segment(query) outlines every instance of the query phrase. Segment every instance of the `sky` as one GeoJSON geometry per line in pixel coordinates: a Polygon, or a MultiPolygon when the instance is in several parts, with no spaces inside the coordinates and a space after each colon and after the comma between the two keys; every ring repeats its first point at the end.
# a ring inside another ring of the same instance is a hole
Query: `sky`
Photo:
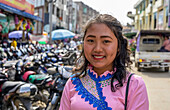
{"type": "Polygon", "coordinates": [[[97,11],[103,14],[110,14],[114,16],[116,18],[122,23],[120,24],[126,25],[127,23],[131,23],[132,21],[131,19],[127,17],[127,13],[128,11],[132,11],[133,14],[135,14],[135,12],[134,5],[139,1],[137,0],[72,0],[75,1],[81,1],[85,4],[91,7],[97,11]]]}

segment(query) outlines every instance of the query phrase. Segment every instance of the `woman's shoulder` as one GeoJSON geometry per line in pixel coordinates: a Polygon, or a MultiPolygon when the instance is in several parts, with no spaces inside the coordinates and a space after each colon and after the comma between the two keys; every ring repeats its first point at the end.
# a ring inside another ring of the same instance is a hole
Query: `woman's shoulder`
{"type": "Polygon", "coordinates": [[[70,77],[67,81],[65,85],[65,88],[69,89],[73,89],[74,88],[73,81],[72,77],[70,77]]]}
{"type": "MultiPolygon", "coordinates": [[[[142,77],[143,76],[136,75],[138,74],[133,74],[130,80],[130,86],[134,88],[134,89],[137,88],[145,87],[145,83],[142,77]]],[[[128,77],[129,79],[130,74],[128,77]]]]}

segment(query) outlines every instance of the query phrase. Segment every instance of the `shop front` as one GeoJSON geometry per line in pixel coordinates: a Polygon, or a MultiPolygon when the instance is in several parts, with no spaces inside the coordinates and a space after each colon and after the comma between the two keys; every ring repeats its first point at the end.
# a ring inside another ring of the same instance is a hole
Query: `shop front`
{"type": "MultiPolygon", "coordinates": [[[[33,15],[34,13],[34,0],[22,0],[22,4],[20,1],[21,0],[11,0],[13,1],[5,0],[0,0],[0,40],[8,38],[8,34],[13,31],[16,31],[23,30],[21,31],[33,34],[38,34],[33,32],[36,32],[34,31],[35,25],[37,22],[41,22],[42,24],[42,19],[39,17],[33,15]]],[[[22,38],[28,36],[23,36],[25,35],[24,33],[22,38]]]]}

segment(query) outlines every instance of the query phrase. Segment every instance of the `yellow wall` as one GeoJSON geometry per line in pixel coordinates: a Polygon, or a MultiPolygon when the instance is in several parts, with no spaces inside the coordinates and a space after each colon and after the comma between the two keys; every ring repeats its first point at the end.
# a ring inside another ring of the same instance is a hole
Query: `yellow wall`
{"type": "MultiPolygon", "coordinates": [[[[152,29],[153,31],[154,27],[154,20],[153,5],[157,6],[155,5],[159,3],[156,3],[157,2],[162,3],[162,4],[161,8],[160,6],[158,7],[156,13],[157,11],[157,23],[158,25],[159,11],[161,11],[163,8],[163,29],[168,29],[168,26],[166,22],[166,7],[163,6],[163,2],[165,0],[158,1],[160,0],[158,0],[155,2],[155,0],[153,0],[152,7],[151,5],[152,9],[151,7],[151,13],[146,13],[145,11],[147,7],[145,7],[145,8],[142,13],[145,13],[143,14],[140,13],[141,14],[137,15],[138,13],[137,13],[138,11],[138,7],[136,10],[136,16],[139,16],[135,18],[137,18],[138,18],[138,20],[136,19],[135,22],[135,29],[140,30],[140,28],[141,26],[141,29],[152,29]],[[140,26],[140,20],[142,17],[142,25],[140,26]],[[151,22],[150,21],[150,15],[152,15],[151,22]],[[146,16],[148,16],[147,23],[146,20],[146,16]],[[146,21],[143,21],[144,20],[146,21]],[[150,27],[152,28],[149,28],[150,27]]],[[[145,2],[145,6],[150,6],[149,5],[148,3],[150,2],[147,0],[145,2]]],[[[142,7],[143,3],[141,3],[139,7],[142,7]]]]}

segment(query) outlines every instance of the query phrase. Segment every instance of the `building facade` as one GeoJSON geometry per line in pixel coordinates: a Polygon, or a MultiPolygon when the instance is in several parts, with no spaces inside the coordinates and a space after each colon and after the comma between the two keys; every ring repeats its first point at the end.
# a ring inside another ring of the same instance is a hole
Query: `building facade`
{"type": "Polygon", "coordinates": [[[134,5],[135,11],[136,9],[135,20],[134,18],[135,22],[135,29],[139,30],[142,29],[159,30],[168,30],[170,25],[169,22],[169,0],[138,0],[138,2],[134,5]]]}
{"type": "Polygon", "coordinates": [[[81,33],[82,29],[83,31],[83,26],[85,25],[88,20],[95,16],[99,14],[99,12],[92,8],[82,2],[75,2],[78,6],[77,18],[77,22],[76,29],[77,33],[81,33]]]}
{"type": "MultiPolygon", "coordinates": [[[[43,21],[44,19],[44,7],[45,1],[43,0],[35,0],[34,7],[34,15],[40,17],[43,21]]],[[[34,26],[35,27],[34,32],[35,33],[37,33],[37,35],[42,35],[44,26],[44,22],[42,21],[43,22],[37,21],[34,26]]]]}
{"type": "MultiPolygon", "coordinates": [[[[77,5],[71,0],[53,0],[54,2],[53,1],[52,12],[52,24],[53,30],[61,28],[64,28],[72,31],[75,32],[76,19],[77,13],[77,5]]],[[[44,10],[45,8],[44,15],[44,25],[45,31],[49,32],[49,25],[50,21],[49,16],[50,10],[50,6],[49,2],[48,2],[45,0],[44,10]]]]}
{"type": "MultiPolygon", "coordinates": [[[[73,2],[73,0],[53,0],[52,11],[52,30],[58,29],[61,28],[67,29],[71,31],[76,33],[80,33],[82,29],[84,24],[92,17],[100,13],[98,12],[92,8],[82,2],[73,2]]],[[[43,8],[44,16],[44,31],[49,32],[50,32],[50,3],[46,0],[42,0],[40,1],[44,1],[44,10],[43,8]]]]}

